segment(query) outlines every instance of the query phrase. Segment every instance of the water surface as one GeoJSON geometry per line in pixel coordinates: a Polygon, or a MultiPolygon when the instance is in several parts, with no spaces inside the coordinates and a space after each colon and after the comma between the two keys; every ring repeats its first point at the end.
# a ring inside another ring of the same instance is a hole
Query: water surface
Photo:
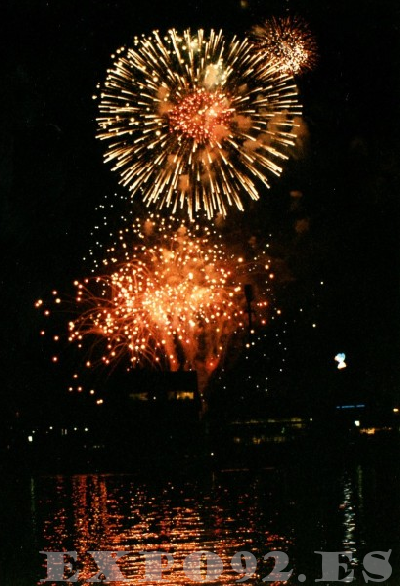
{"type": "Polygon", "coordinates": [[[356,585],[365,583],[361,575],[362,558],[368,551],[393,549],[391,563],[395,573],[385,584],[400,585],[397,562],[400,538],[399,476],[393,463],[378,460],[374,463],[352,463],[348,465],[286,466],[255,471],[202,472],[188,476],[176,473],[164,478],[144,478],[137,475],[107,474],[40,476],[3,478],[1,493],[2,522],[0,532],[4,545],[1,551],[1,586],[31,586],[46,576],[45,557],[39,551],[77,551],[81,564],[79,577],[83,581],[96,573],[96,565],[86,552],[92,550],[123,550],[130,553],[118,563],[131,584],[138,584],[145,575],[144,556],[139,552],[162,551],[173,554],[174,566],[163,573],[166,585],[191,584],[182,567],[184,558],[195,551],[204,550],[216,553],[223,560],[224,570],[216,584],[233,584],[240,576],[229,567],[232,556],[242,550],[252,552],[259,561],[256,573],[247,583],[259,584],[269,571],[269,563],[261,560],[268,551],[279,550],[286,552],[290,561],[288,568],[294,570],[289,583],[298,584],[299,573],[307,575],[306,585],[321,577],[321,559],[314,551],[352,551],[356,585]]]}

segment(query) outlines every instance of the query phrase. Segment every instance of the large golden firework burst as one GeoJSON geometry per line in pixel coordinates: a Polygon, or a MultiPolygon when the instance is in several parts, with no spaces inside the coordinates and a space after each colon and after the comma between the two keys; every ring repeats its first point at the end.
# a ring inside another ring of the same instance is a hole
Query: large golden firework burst
{"type": "Polygon", "coordinates": [[[207,37],[202,29],[193,34],[187,29],[181,34],[171,29],[165,37],[154,31],[150,37],[135,38],[133,48],[120,48],[101,92],[98,137],[108,143],[105,159],[112,162],[121,177],[121,182],[133,192],[140,192],[147,205],[155,204],[157,208],[171,207],[174,214],[179,208],[186,209],[190,217],[200,210],[205,210],[210,219],[215,213],[226,214],[228,207],[235,205],[242,211],[245,194],[257,201],[261,185],[269,187],[268,178],[270,173],[277,175],[281,173],[287,147],[294,144],[293,118],[301,113],[297,100],[297,90],[292,77],[276,62],[268,62],[254,51],[249,39],[225,41],[221,32],[211,31],[207,37]]]}
{"type": "Polygon", "coordinates": [[[256,25],[251,29],[250,38],[259,55],[269,62],[273,61],[278,66],[289,74],[296,75],[302,74],[314,68],[317,58],[317,43],[306,22],[300,16],[289,16],[281,18],[272,17],[262,25],[256,25]]]}

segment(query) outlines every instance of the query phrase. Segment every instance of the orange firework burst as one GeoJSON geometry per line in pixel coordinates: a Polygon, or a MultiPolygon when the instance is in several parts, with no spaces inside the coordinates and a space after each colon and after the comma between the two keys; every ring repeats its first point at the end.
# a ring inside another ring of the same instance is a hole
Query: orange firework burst
{"type": "Polygon", "coordinates": [[[210,370],[216,366],[222,351],[224,339],[237,327],[239,314],[234,314],[234,292],[229,285],[230,272],[223,260],[221,251],[208,244],[206,238],[193,238],[188,235],[185,227],[181,227],[169,238],[154,246],[135,246],[127,255],[130,259],[120,263],[112,273],[76,284],[78,290],[77,299],[79,303],[88,306],[78,319],[70,324],[70,341],[81,340],[83,335],[94,335],[107,339],[107,350],[102,359],[106,364],[128,352],[133,363],[162,363],[173,371],[180,366],[195,368],[201,353],[210,370]],[[204,349],[199,348],[202,340],[204,344],[204,349]]]}
{"type": "Polygon", "coordinates": [[[109,142],[105,159],[114,163],[113,169],[120,173],[122,183],[134,192],[141,191],[144,201],[159,207],[186,208],[190,217],[200,210],[205,210],[209,218],[218,212],[225,215],[229,206],[235,205],[242,210],[244,193],[256,201],[260,184],[269,187],[268,174],[281,174],[287,146],[294,145],[293,120],[300,112],[295,85],[291,76],[283,71],[279,63],[268,63],[254,51],[249,40],[225,42],[221,32],[211,31],[207,37],[201,29],[194,35],[188,29],[181,34],[172,29],[164,38],[155,31],[151,37],[136,38],[132,49],[119,49],[100,96],[99,139],[109,142]]]}
{"type": "Polygon", "coordinates": [[[114,246],[109,249],[104,265],[108,267],[107,273],[74,283],[77,289],[76,301],[81,311],[78,317],[69,323],[69,341],[82,346],[85,339],[94,341],[88,365],[93,366],[99,361],[108,365],[128,355],[134,366],[152,365],[173,370],[179,369],[196,370],[208,377],[219,364],[232,334],[246,331],[244,284],[253,283],[261,276],[262,293],[254,306],[259,323],[265,324],[269,293],[269,260],[266,254],[260,254],[247,263],[244,258],[228,254],[217,236],[207,228],[151,217],[145,223],[137,220],[133,227],[136,244],[131,245],[126,242],[132,239],[132,229],[123,229],[119,234],[121,254],[116,252],[114,246]],[[97,347],[101,348],[100,357],[95,357],[97,347]]]}
{"type": "Polygon", "coordinates": [[[317,44],[306,22],[301,18],[297,16],[292,17],[276,18],[272,17],[263,24],[254,26],[250,35],[252,41],[257,50],[258,54],[269,60],[273,61],[285,71],[290,74],[299,75],[314,68],[317,58],[317,44]]]}

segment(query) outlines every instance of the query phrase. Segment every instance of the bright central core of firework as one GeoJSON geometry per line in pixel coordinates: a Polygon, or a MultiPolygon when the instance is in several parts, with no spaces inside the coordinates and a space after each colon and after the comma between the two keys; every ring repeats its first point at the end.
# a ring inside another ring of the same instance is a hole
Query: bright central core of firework
{"type": "Polygon", "coordinates": [[[283,61],[283,70],[292,71],[295,73],[299,73],[309,58],[309,54],[304,47],[304,43],[294,38],[289,37],[287,40],[283,40],[278,45],[276,49],[276,54],[277,58],[281,58],[283,61]]]}
{"type": "Polygon", "coordinates": [[[218,137],[223,136],[227,131],[229,122],[232,117],[234,110],[229,107],[229,102],[224,94],[210,91],[204,88],[199,88],[184,97],[180,101],[169,113],[169,122],[171,132],[180,133],[195,140],[200,143],[208,141],[218,141],[218,137]]]}

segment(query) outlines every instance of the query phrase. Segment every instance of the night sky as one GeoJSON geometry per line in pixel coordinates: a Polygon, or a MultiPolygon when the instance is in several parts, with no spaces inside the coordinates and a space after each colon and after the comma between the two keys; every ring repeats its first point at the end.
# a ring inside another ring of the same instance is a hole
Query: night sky
{"type": "Polygon", "coordinates": [[[276,256],[283,260],[292,278],[278,286],[277,296],[292,323],[287,334],[288,358],[284,381],[297,393],[324,393],[325,381],[348,388],[365,389],[377,394],[398,393],[399,383],[399,187],[400,7],[395,0],[345,0],[241,1],[153,2],[86,0],[5,0],[4,37],[8,39],[2,73],[1,150],[1,234],[4,263],[1,275],[3,317],[1,351],[4,363],[2,389],[8,411],[16,411],[66,387],[62,375],[50,362],[51,354],[38,335],[42,324],[33,303],[53,290],[70,291],[73,279],[84,276],[87,268],[82,260],[90,244],[89,234],[94,224],[94,209],[106,195],[125,192],[118,184],[118,177],[103,162],[103,146],[95,137],[96,102],[92,99],[98,82],[103,82],[112,52],[138,34],[175,27],[223,29],[227,36],[234,33],[242,36],[251,26],[272,15],[284,14],[287,8],[307,19],[318,40],[320,58],[316,70],[298,80],[309,136],[302,157],[293,158],[267,194],[244,213],[232,212],[231,225],[246,225],[250,236],[253,229],[272,234],[276,256]],[[333,358],[337,352],[347,352],[348,372],[338,373],[333,358]],[[295,232],[296,221],[308,221],[309,229],[303,233],[295,232]],[[304,194],[296,205],[289,193],[297,189],[304,194]],[[301,319],[296,314],[303,307],[301,319]]]}

